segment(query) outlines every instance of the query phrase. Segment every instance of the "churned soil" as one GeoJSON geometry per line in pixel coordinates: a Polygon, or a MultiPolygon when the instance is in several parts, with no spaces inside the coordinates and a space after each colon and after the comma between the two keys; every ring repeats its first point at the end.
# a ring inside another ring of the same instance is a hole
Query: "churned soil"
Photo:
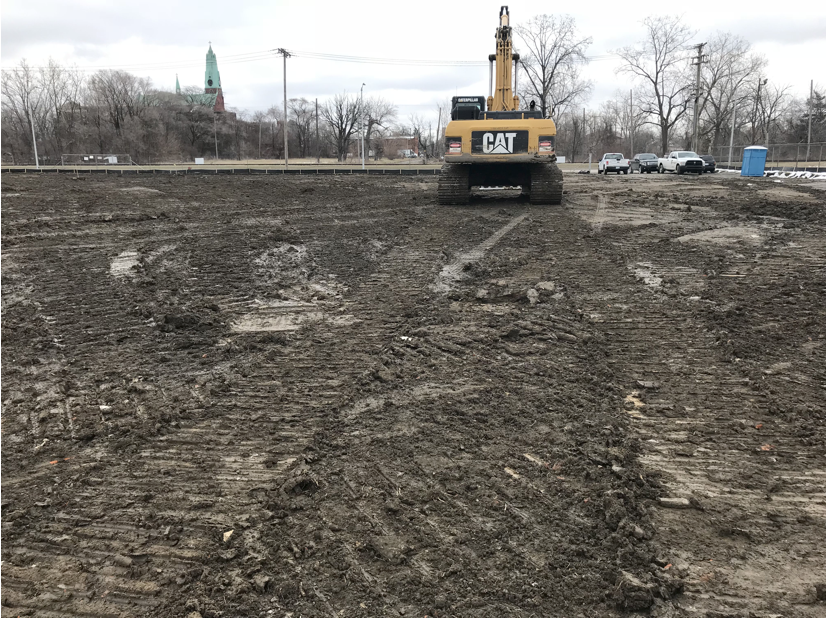
{"type": "Polygon", "coordinates": [[[826,492],[826,194],[816,182],[742,179],[723,173],[699,177],[565,175],[566,195],[561,207],[532,206],[510,191],[480,190],[466,208],[437,206],[435,178],[357,176],[91,176],[4,174],[2,187],[2,616],[411,616],[824,615],[826,492]]]}

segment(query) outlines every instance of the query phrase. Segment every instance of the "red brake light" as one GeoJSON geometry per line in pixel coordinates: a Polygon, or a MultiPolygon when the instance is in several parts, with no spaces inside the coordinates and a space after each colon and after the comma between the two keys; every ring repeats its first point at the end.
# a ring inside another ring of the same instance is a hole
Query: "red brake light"
{"type": "Polygon", "coordinates": [[[538,140],[538,151],[541,153],[552,153],[554,150],[554,145],[555,141],[553,136],[540,136],[538,140]]]}

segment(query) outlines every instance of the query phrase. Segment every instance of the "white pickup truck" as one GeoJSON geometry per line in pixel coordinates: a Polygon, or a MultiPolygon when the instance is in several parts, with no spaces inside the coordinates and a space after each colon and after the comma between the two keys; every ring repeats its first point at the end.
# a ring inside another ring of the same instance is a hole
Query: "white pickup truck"
{"type": "Polygon", "coordinates": [[[613,172],[628,174],[630,166],[629,160],[623,157],[622,153],[605,153],[602,158],[598,163],[598,174],[613,172]]]}
{"type": "Polygon", "coordinates": [[[667,157],[659,158],[658,173],[671,172],[676,172],[677,174],[692,173],[703,174],[704,168],[704,161],[695,153],[691,151],[672,151],[667,157]]]}

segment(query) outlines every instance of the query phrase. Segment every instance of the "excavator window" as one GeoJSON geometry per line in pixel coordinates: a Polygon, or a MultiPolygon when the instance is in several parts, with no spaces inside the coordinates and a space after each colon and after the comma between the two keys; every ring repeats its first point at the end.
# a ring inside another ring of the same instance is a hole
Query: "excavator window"
{"type": "Polygon", "coordinates": [[[453,109],[452,120],[478,120],[480,117],[480,110],[477,104],[459,104],[453,109]]]}
{"type": "Polygon", "coordinates": [[[479,120],[485,109],[485,98],[480,96],[475,97],[465,96],[460,97],[453,97],[452,101],[451,120],[479,120]]]}

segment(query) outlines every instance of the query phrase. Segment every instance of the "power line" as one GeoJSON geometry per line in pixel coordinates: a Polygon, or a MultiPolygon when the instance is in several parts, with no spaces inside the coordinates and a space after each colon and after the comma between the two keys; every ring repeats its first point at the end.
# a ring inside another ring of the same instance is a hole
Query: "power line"
{"type": "MultiPolygon", "coordinates": [[[[332,54],[320,52],[299,51],[288,52],[295,57],[313,60],[362,64],[406,66],[453,66],[480,67],[489,65],[487,61],[447,60],[431,59],[403,59],[332,54]]],[[[71,71],[84,72],[106,70],[154,71],[202,67],[204,62],[199,60],[187,60],[183,61],[166,61],[155,63],[143,63],[115,65],[76,65],[62,69],[71,71]]],[[[238,64],[271,59],[281,54],[276,49],[221,56],[221,65],[238,64]]],[[[615,54],[603,54],[576,59],[576,62],[587,62],[607,60],[616,58],[615,54]]],[[[49,68],[46,64],[28,67],[36,70],[49,68]]],[[[3,70],[14,70],[20,67],[3,67],[3,70]]]]}
{"type": "MultiPolygon", "coordinates": [[[[326,61],[344,62],[364,64],[381,64],[417,66],[488,66],[488,61],[443,60],[433,59],[400,59],[376,57],[368,57],[293,50],[291,52],[294,56],[326,61]]],[[[594,56],[587,56],[581,59],[576,59],[577,62],[586,62],[604,60],[615,58],[615,54],[603,54],[594,56]]]]}

